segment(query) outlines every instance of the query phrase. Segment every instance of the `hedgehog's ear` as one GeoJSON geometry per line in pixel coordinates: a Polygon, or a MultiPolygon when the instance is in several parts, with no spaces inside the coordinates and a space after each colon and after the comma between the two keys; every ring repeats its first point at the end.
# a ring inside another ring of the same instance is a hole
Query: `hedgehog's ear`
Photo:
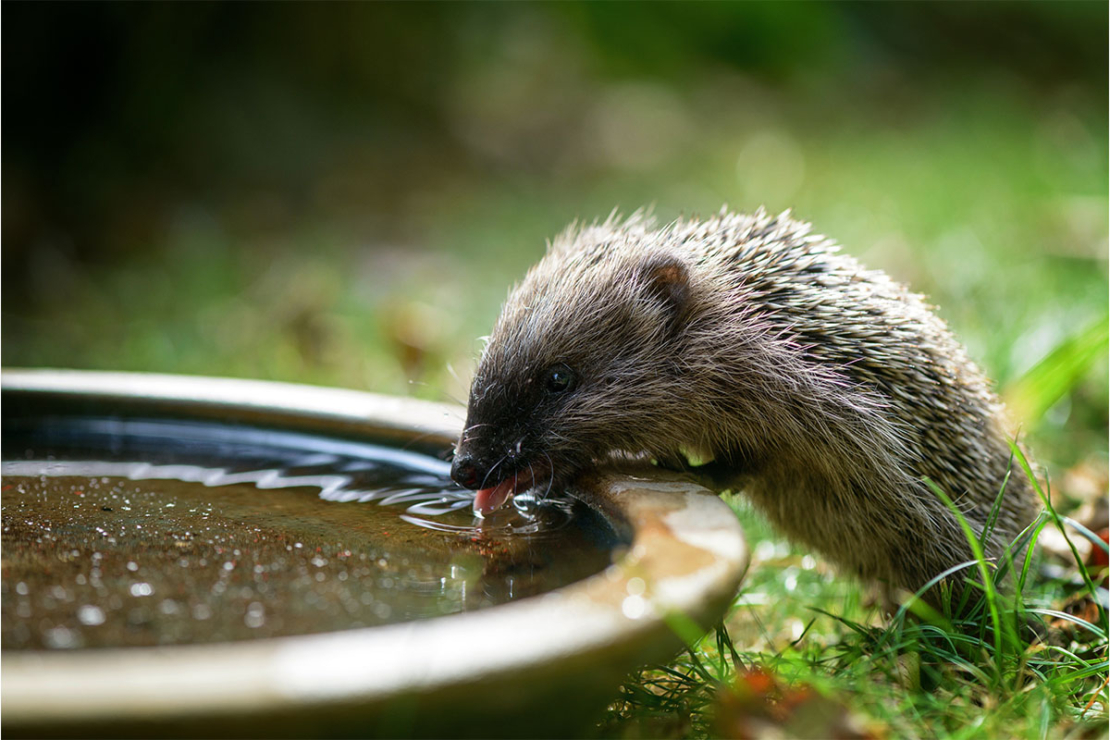
{"type": "Polygon", "coordinates": [[[641,273],[642,283],[650,297],[662,305],[668,318],[669,326],[673,329],[678,327],[687,310],[690,300],[691,289],[689,271],[685,263],[677,257],[668,255],[653,258],[643,265],[641,273]]]}

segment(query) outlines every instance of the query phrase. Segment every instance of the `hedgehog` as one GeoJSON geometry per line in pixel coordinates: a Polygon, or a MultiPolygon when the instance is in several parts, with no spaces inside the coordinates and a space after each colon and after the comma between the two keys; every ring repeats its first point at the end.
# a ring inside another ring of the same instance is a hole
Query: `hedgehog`
{"type": "Polygon", "coordinates": [[[931,486],[946,492],[977,535],[990,528],[983,550],[996,560],[1038,513],[1031,484],[1014,461],[1002,408],[988,381],[922,296],[841,252],[838,245],[787,213],[742,215],[724,209],[712,219],[683,218],[660,228],[643,212],[566,229],[510,294],[481,355],[469,395],[466,423],[453,454],[452,478],[475,493],[474,512],[485,516],[527,488],[545,492],[570,486],[579,472],[614,459],[642,458],[662,467],[690,471],[717,491],[740,491],[786,535],[863,580],[938,596],[940,578],[974,557],[960,522],[931,486]]]}

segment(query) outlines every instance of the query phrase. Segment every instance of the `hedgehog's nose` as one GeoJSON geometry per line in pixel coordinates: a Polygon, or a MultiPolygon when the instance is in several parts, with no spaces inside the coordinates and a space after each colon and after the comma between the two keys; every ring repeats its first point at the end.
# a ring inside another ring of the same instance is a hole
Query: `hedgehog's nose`
{"type": "Polygon", "coordinates": [[[468,455],[456,456],[452,464],[451,473],[451,478],[457,483],[465,488],[473,490],[478,489],[480,482],[480,474],[472,456],[468,455]]]}

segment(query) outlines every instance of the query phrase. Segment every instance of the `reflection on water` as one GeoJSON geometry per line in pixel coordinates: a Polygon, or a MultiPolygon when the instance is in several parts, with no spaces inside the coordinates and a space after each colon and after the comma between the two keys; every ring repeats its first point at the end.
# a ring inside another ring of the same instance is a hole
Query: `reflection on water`
{"type": "MultiPolygon", "coordinates": [[[[457,488],[446,478],[435,481],[441,485],[397,488],[388,486],[369,488],[357,485],[354,475],[330,473],[303,474],[305,460],[295,467],[283,469],[235,470],[180,464],[154,464],[146,462],[115,462],[99,460],[54,460],[3,461],[3,476],[118,478],[134,481],[167,480],[201,484],[206,487],[249,485],[262,490],[293,488],[319,488],[319,499],[341,503],[370,503],[403,509],[402,520],[414,525],[438,531],[460,534],[532,535],[551,532],[571,523],[573,506],[570,500],[553,498],[541,501],[531,494],[518,495],[501,515],[485,518],[469,517],[469,524],[449,523],[441,518],[457,513],[470,514],[474,492],[457,488]]],[[[311,467],[331,470],[339,467],[339,459],[314,456],[311,467]]]]}
{"type": "Polygon", "coordinates": [[[212,642],[370,626],[482,608],[547,591],[599,571],[609,563],[615,536],[597,515],[566,500],[537,501],[525,495],[490,519],[475,519],[470,510],[473,494],[451,484],[443,461],[385,446],[299,434],[180,421],[74,418],[4,420],[2,513],[5,551],[0,589],[0,632],[4,649],[72,648],[212,642]]]}

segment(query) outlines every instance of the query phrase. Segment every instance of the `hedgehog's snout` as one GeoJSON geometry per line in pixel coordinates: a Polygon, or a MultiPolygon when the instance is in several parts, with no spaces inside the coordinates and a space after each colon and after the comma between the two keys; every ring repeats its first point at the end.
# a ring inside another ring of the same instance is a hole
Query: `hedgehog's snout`
{"type": "Polygon", "coordinates": [[[472,490],[477,490],[483,486],[497,483],[515,470],[518,456],[512,453],[506,454],[497,454],[492,450],[472,442],[461,442],[456,449],[450,473],[452,479],[462,487],[472,490]]]}
{"type": "Polygon", "coordinates": [[[453,461],[450,474],[452,479],[462,487],[472,490],[478,489],[482,481],[483,476],[473,455],[466,453],[461,453],[456,455],[453,461]]]}
{"type": "Polygon", "coordinates": [[[485,443],[466,437],[457,445],[450,473],[452,479],[462,487],[472,490],[477,490],[483,486],[497,484],[509,477],[517,475],[524,468],[532,466],[521,448],[522,441],[509,446],[506,452],[504,444],[497,444],[500,440],[495,438],[493,446],[489,446],[485,443]]]}

